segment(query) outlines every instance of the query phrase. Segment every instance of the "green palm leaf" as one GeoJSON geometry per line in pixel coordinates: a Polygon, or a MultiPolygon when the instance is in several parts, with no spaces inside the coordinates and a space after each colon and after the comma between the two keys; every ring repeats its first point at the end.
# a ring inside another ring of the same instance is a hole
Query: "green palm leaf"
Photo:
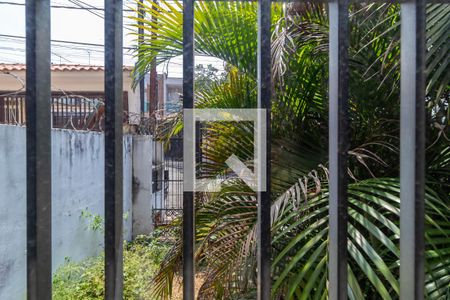
{"type": "MultiPolygon", "coordinates": [[[[326,299],[328,280],[327,263],[328,231],[327,150],[328,118],[327,114],[328,40],[327,7],[319,4],[273,4],[272,18],[273,121],[272,170],[273,195],[272,210],[272,263],[273,285],[272,296],[276,299],[326,299]]],[[[401,18],[398,5],[353,4],[350,11],[350,115],[352,122],[352,142],[349,160],[349,173],[353,180],[349,185],[348,266],[348,294],[351,299],[377,298],[397,300],[399,291],[399,219],[400,205],[398,172],[399,94],[399,33],[401,18]]],[[[253,299],[256,283],[256,201],[254,193],[237,178],[224,162],[231,154],[235,154],[251,168],[253,164],[253,126],[247,123],[227,124],[218,122],[205,124],[202,130],[202,151],[204,160],[199,166],[199,176],[224,178],[223,190],[216,194],[202,194],[197,201],[196,259],[206,274],[199,294],[206,299],[253,299]]],[[[427,138],[426,243],[426,296],[432,299],[442,299],[449,296],[450,276],[450,251],[449,172],[450,152],[448,142],[448,49],[449,4],[429,4],[427,8],[427,70],[428,74],[427,97],[427,138]]],[[[227,79],[195,92],[196,108],[248,108],[256,106],[256,53],[257,25],[256,3],[248,1],[217,2],[199,1],[195,9],[195,48],[197,53],[222,59],[228,66],[227,79]]],[[[148,72],[153,62],[162,63],[182,54],[182,6],[180,1],[162,1],[158,5],[144,4],[148,19],[134,18],[143,22],[144,42],[137,50],[139,60],[135,73],[137,78],[148,72]]],[[[179,241],[173,248],[154,280],[156,297],[166,299],[170,297],[172,284],[181,264],[181,245],[179,241]]],[[[167,120],[161,131],[164,136],[179,134],[182,129],[182,115],[178,114],[167,120]]],[[[180,220],[171,225],[179,230],[180,220]]]]}

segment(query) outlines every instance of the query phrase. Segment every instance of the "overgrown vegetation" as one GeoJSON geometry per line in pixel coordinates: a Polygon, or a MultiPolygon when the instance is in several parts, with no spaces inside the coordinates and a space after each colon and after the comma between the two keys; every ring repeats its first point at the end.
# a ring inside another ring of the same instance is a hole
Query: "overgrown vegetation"
{"type": "Polygon", "coordinates": [[[195,84],[195,88],[199,90],[203,90],[209,87],[213,84],[224,82],[226,79],[226,73],[219,70],[210,64],[207,65],[199,64],[195,66],[195,74],[194,72],[195,80],[194,78],[195,84]]]}
{"type": "MultiPolygon", "coordinates": [[[[124,299],[136,300],[145,299],[153,299],[150,295],[150,289],[151,281],[168,251],[170,247],[168,243],[160,237],[158,233],[155,233],[150,236],[139,236],[132,243],[124,242],[124,299]]],[[[73,262],[68,259],[66,264],[57,270],[53,279],[53,299],[58,300],[99,299],[104,299],[104,254],[78,263],[73,262]]]]}
{"type": "MultiPolygon", "coordinates": [[[[273,3],[272,8],[272,59],[271,63],[273,76],[272,97],[272,257],[273,299],[326,299],[328,286],[328,64],[328,5],[309,3],[273,3]]],[[[350,35],[349,57],[350,65],[349,107],[351,123],[351,143],[349,147],[349,163],[348,290],[350,299],[399,299],[399,202],[400,63],[400,6],[396,4],[351,4],[349,17],[350,35]]],[[[234,153],[251,168],[253,164],[253,131],[244,123],[231,125],[218,122],[203,125],[201,176],[224,178],[221,193],[203,194],[196,200],[196,261],[204,267],[205,277],[199,292],[201,299],[240,299],[256,289],[256,224],[257,216],[255,195],[242,181],[237,180],[225,162],[234,153]]],[[[428,299],[445,299],[450,293],[450,170],[449,57],[450,4],[429,4],[427,8],[426,96],[423,100],[426,107],[426,259],[425,294],[428,299]]],[[[194,29],[196,53],[222,59],[228,66],[226,80],[213,82],[195,91],[195,108],[256,108],[257,3],[252,1],[196,1],[194,29]]],[[[137,79],[149,71],[153,63],[162,63],[182,54],[182,1],[161,1],[157,5],[145,0],[144,8],[147,18],[141,19],[146,36],[139,50],[139,59],[135,72],[137,79]]],[[[180,269],[182,258],[182,244],[177,242],[168,254],[155,278],[155,295],[162,299],[171,298],[173,279],[180,269]]],[[[183,128],[182,113],[168,120],[160,134],[167,137],[179,133],[183,128]]],[[[181,223],[177,219],[171,226],[178,229],[181,223]]]]}

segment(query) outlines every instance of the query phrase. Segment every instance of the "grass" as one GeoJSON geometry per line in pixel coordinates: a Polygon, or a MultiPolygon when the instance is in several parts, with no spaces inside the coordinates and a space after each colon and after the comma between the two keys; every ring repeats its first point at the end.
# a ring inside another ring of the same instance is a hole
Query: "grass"
{"type": "MultiPolygon", "coordinates": [[[[130,243],[124,241],[124,299],[136,300],[147,299],[151,299],[150,292],[151,279],[158,269],[162,260],[169,249],[170,245],[159,238],[157,233],[150,236],[140,236],[130,243]]],[[[97,257],[87,259],[81,262],[74,263],[68,260],[66,264],[58,269],[54,275],[53,280],[53,299],[58,300],[87,299],[104,299],[104,254],[97,257]]]]}

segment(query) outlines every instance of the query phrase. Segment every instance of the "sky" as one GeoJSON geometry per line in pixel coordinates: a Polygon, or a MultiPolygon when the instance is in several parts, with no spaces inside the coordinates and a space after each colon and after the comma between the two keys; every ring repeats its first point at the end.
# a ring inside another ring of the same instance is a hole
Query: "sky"
{"type": "MultiPolygon", "coordinates": [[[[51,11],[51,40],[57,40],[87,43],[103,45],[104,39],[103,12],[53,7],[51,11]]],[[[0,0],[0,63],[25,63],[25,39],[19,38],[5,37],[5,35],[23,37],[25,36],[25,6],[12,4],[24,4],[26,0],[0,0]]],[[[84,64],[103,65],[104,55],[102,46],[91,46],[63,43],[52,42],[52,64],[84,64]]],[[[158,65],[158,73],[167,72],[169,77],[182,77],[182,57],[176,57],[167,65],[158,65]]],[[[223,69],[223,62],[214,57],[196,57],[196,64],[211,64],[219,70],[223,69]]],[[[135,44],[130,29],[124,27],[124,47],[131,47],[135,44]]],[[[51,6],[64,6],[77,7],[76,0],[51,0],[51,6]]],[[[124,49],[124,65],[134,65],[135,61],[132,51],[124,49]]],[[[103,8],[104,0],[82,0],[84,3],[77,3],[83,6],[89,5],[99,8],[103,8]]],[[[124,10],[137,6],[135,0],[124,0],[124,10]]],[[[129,25],[132,21],[126,18],[134,12],[124,11],[124,23],[129,25]]]]}

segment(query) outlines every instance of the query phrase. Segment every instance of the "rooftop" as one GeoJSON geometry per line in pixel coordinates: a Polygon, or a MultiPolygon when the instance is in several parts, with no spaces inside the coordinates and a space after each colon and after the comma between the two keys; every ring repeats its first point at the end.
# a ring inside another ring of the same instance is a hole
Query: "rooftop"
{"type": "MultiPolygon", "coordinates": [[[[51,67],[51,71],[104,71],[104,66],[94,65],[69,64],[52,64],[51,67]]],[[[17,71],[21,71],[26,70],[26,64],[6,64],[0,63],[0,72],[17,71]]],[[[134,68],[131,66],[123,66],[123,70],[126,71],[130,71],[134,68]]]]}

